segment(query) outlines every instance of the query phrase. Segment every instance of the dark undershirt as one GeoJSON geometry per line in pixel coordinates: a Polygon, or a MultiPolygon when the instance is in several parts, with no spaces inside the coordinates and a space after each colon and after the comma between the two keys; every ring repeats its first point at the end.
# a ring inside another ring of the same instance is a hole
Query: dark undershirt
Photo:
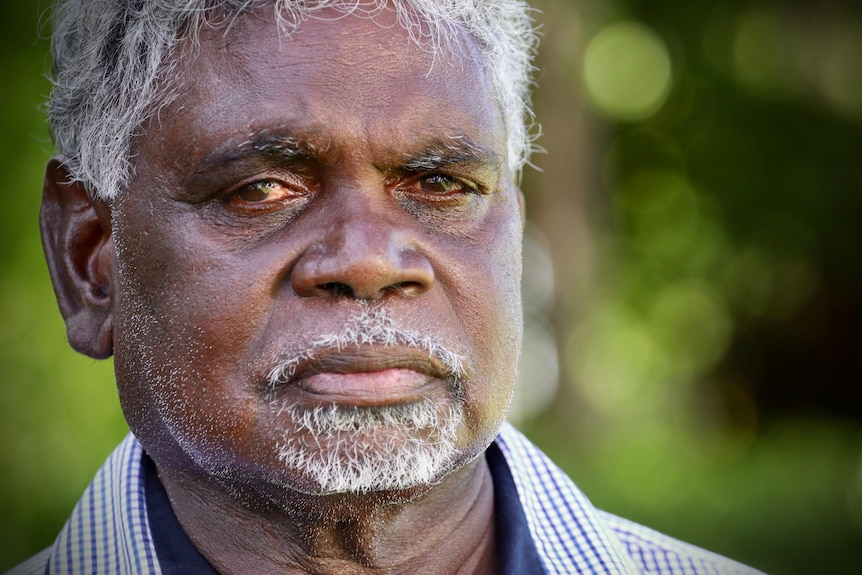
{"type": "MultiPolygon", "coordinates": [[[[503,456],[496,444],[492,444],[485,453],[494,483],[494,505],[497,555],[500,575],[540,575],[545,574],[529,531],[525,516],[519,501],[512,476],[503,456]]],[[[154,544],[163,575],[219,575],[193,545],[181,527],[172,509],[166,492],[159,478],[153,461],[145,454],[143,459],[146,505],[154,544]]]]}

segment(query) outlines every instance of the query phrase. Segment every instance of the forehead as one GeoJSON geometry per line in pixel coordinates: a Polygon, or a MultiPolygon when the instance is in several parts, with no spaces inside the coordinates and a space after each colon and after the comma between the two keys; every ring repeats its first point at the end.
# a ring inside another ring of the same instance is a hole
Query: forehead
{"type": "Polygon", "coordinates": [[[167,138],[174,158],[179,144],[189,158],[207,154],[215,141],[233,145],[260,131],[283,130],[321,150],[361,152],[378,157],[395,155],[426,144],[429,139],[467,138],[500,153],[501,161],[505,155],[505,134],[502,117],[477,47],[465,33],[457,33],[453,43],[417,43],[389,9],[368,16],[325,10],[304,21],[287,35],[269,11],[252,11],[236,17],[227,28],[203,29],[191,40],[186,38],[175,53],[173,98],[145,129],[144,142],[164,151],[167,138]]]}

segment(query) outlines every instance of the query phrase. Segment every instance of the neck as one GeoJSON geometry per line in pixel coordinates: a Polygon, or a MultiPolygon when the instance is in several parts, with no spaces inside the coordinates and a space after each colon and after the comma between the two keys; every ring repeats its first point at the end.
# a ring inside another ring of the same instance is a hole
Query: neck
{"type": "Polygon", "coordinates": [[[316,575],[341,574],[357,575],[385,573],[394,575],[420,573],[459,574],[491,574],[496,572],[493,509],[493,483],[485,458],[480,457],[422,494],[399,498],[377,494],[318,496],[295,494],[286,508],[276,511],[260,509],[240,502],[215,485],[188,478],[177,480],[167,473],[159,473],[180,523],[196,547],[222,575],[251,573],[274,574],[312,573],[316,575]]]}

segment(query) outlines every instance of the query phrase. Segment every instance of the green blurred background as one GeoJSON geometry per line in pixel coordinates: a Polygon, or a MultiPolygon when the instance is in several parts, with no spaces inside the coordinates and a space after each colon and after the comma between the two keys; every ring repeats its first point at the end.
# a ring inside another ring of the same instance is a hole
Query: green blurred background
{"type": "MultiPolygon", "coordinates": [[[[543,35],[535,103],[547,154],[538,154],[524,179],[530,217],[525,262],[526,336],[522,375],[512,420],[568,471],[598,506],[780,575],[862,573],[862,260],[857,253],[862,221],[862,6],[857,2],[731,0],[711,3],[662,0],[535,0],[543,35]]],[[[110,361],[96,362],[68,350],[39,246],[37,216],[42,169],[52,150],[40,106],[48,90],[47,29],[39,24],[45,1],[0,4],[3,82],[0,88],[0,161],[6,182],[0,236],[0,571],[50,543],[100,463],[126,431],[113,387],[110,361]]]]}

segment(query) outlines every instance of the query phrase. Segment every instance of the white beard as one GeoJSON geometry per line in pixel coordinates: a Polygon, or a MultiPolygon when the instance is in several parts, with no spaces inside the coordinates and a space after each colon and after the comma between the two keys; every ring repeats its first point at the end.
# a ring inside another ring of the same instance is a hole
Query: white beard
{"type": "Polygon", "coordinates": [[[443,408],[436,402],[427,400],[406,405],[375,407],[329,406],[304,409],[291,404],[279,410],[289,415],[295,426],[277,445],[279,459],[294,473],[316,486],[315,494],[356,493],[409,489],[416,486],[436,484],[453,468],[457,453],[455,441],[463,413],[460,402],[454,402],[443,408]]]}
{"type": "Polygon", "coordinates": [[[314,493],[365,493],[374,491],[399,490],[437,483],[456,466],[456,437],[463,418],[463,392],[460,381],[464,371],[461,357],[441,344],[437,338],[399,327],[383,309],[363,304],[344,324],[339,332],[319,335],[298,354],[284,358],[268,373],[271,390],[291,382],[297,365],[324,350],[374,345],[381,346],[398,345],[422,350],[438,360],[446,369],[449,397],[445,403],[428,399],[411,404],[373,407],[338,405],[304,408],[294,404],[272,405],[278,412],[289,416],[292,423],[276,447],[279,460],[306,484],[315,485],[314,493]]]}

